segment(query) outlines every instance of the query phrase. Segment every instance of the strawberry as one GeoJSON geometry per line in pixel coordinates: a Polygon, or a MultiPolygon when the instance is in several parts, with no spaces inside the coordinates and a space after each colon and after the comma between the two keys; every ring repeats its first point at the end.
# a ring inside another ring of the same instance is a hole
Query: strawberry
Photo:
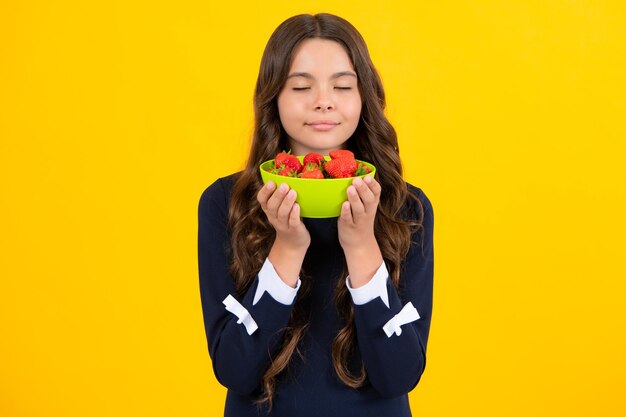
{"type": "Polygon", "coordinates": [[[357,163],[355,159],[349,158],[337,158],[326,162],[324,167],[327,173],[333,178],[345,178],[352,177],[357,169],[357,163]]]}
{"type": "Polygon", "coordinates": [[[274,161],[275,165],[276,169],[277,168],[283,165],[291,155],[290,154],[283,151],[277,154],[274,161]]]}
{"type": "Polygon", "coordinates": [[[339,150],[335,150],[330,152],[329,155],[332,159],[349,158],[353,159],[355,158],[354,153],[348,150],[340,149],[339,150]]]}
{"type": "Polygon", "coordinates": [[[358,167],[354,175],[355,176],[359,176],[367,174],[371,172],[371,169],[364,164],[360,162],[358,163],[358,167]]]}
{"type": "Polygon", "coordinates": [[[282,152],[276,156],[275,161],[275,167],[278,168],[285,166],[290,168],[298,173],[302,172],[302,165],[299,160],[295,156],[288,153],[282,152]]]}
{"type": "Polygon", "coordinates": [[[324,176],[322,172],[318,169],[313,169],[311,170],[306,170],[301,174],[301,178],[316,179],[324,179],[324,176]]]}
{"type": "Polygon", "coordinates": [[[299,174],[296,171],[290,168],[285,166],[278,172],[278,175],[283,176],[291,177],[295,177],[299,174]]]}
{"type": "Polygon", "coordinates": [[[321,154],[313,152],[309,152],[303,159],[303,164],[305,167],[309,164],[314,164],[320,167],[322,166],[325,161],[325,159],[321,154]]]}
{"type": "Polygon", "coordinates": [[[310,162],[306,164],[305,164],[302,171],[301,172],[316,170],[322,170],[322,167],[319,165],[315,163],[310,162]]]}

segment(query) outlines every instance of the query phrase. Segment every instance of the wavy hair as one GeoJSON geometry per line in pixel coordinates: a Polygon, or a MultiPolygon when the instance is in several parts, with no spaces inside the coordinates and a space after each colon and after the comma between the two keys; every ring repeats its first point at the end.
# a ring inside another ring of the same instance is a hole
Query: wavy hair
{"type": "MultiPolygon", "coordinates": [[[[381,80],[370,58],[366,44],[359,32],[347,21],[335,15],[322,13],[314,15],[304,14],[291,17],[280,24],[270,37],[263,54],[254,95],[255,122],[250,153],[245,167],[234,184],[228,218],[232,242],[232,254],[230,270],[238,292],[243,295],[253,282],[270,250],[275,238],[275,231],[264,214],[255,196],[263,185],[258,166],[263,162],[272,158],[283,149],[289,149],[288,137],[280,122],[277,102],[277,98],[285,83],[296,49],[306,39],[317,38],[335,41],[345,49],[357,74],[357,81],[362,103],[361,115],[356,130],[343,146],[355,153],[356,158],[373,163],[377,167],[376,178],[381,185],[382,191],[374,227],[374,232],[395,287],[399,284],[401,263],[410,248],[412,232],[420,229],[423,217],[423,207],[417,196],[409,192],[403,177],[396,132],[384,114],[386,102],[381,80]],[[401,218],[401,209],[409,197],[417,203],[417,219],[401,218]]],[[[257,401],[257,405],[267,404],[271,410],[278,377],[286,369],[294,352],[301,356],[298,345],[308,326],[305,300],[309,296],[311,283],[305,270],[301,270],[302,284],[280,346],[262,380],[262,393],[257,401]]],[[[336,282],[335,301],[343,326],[335,336],[332,347],[332,362],[337,375],[345,385],[355,388],[362,386],[366,378],[366,370],[361,360],[359,374],[353,374],[349,368],[349,360],[357,347],[353,308],[345,282],[348,272],[344,259],[344,267],[336,282]]]]}

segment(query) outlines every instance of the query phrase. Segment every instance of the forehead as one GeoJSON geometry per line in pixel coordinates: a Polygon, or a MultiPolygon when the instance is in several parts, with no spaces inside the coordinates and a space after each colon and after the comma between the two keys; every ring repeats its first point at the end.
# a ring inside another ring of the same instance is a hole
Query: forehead
{"type": "Polygon", "coordinates": [[[299,45],[294,54],[290,69],[290,74],[294,72],[306,72],[313,75],[314,77],[325,76],[339,72],[348,71],[353,72],[354,69],[349,57],[342,45],[335,41],[324,39],[315,38],[305,40],[299,45]]]}

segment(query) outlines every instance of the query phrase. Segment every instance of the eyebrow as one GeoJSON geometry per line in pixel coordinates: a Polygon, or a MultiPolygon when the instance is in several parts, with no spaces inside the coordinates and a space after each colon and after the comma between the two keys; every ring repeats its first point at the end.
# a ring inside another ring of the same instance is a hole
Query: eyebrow
{"type": "MultiPolygon", "coordinates": [[[[331,79],[335,79],[340,77],[343,76],[351,76],[357,78],[357,76],[354,72],[350,71],[343,71],[335,73],[331,76],[331,79]]],[[[309,79],[314,79],[313,75],[309,73],[305,72],[294,72],[287,77],[287,79],[289,79],[293,77],[303,77],[309,79]]]]}

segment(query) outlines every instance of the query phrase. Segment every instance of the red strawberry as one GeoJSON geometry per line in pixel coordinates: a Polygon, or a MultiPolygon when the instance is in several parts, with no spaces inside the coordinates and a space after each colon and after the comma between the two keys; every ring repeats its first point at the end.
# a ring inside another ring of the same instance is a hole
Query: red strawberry
{"type": "Polygon", "coordinates": [[[305,164],[302,171],[301,172],[316,170],[322,170],[321,166],[320,166],[317,164],[309,162],[310,163],[305,164]]]}
{"type": "Polygon", "coordinates": [[[285,166],[290,168],[298,173],[300,173],[302,169],[302,165],[298,159],[293,155],[283,152],[281,152],[276,156],[275,161],[275,167],[278,168],[285,166]]]}
{"type": "Polygon", "coordinates": [[[320,154],[319,153],[311,152],[306,155],[303,159],[303,164],[305,167],[309,164],[314,164],[321,167],[325,161],[325,158],[320,154]]]}
{"type": "Polygon", "coordinates": [[[275,157],[274,162],[275,167],[277,167],[281,166],[285,162],[289,155],[289,154],[283,151],[283,152],[278,153],[275,157]]]}
{"type": "Polygon", "coordinates": [[[367,174],[371,172],[371,169],[364,164],[360,162],[358,163],[358,167],[356,171],[354,176],[359,176],[367,174]]]}
{"type": "Polygon", "coordinates": [[[316,179],[324,179],[324,175],[323,174],[319,169],[315,169],[311,170],[307,170],[305,171],[301,174],[301,178],[316,179]]]}
{"type": "Polygon", "coordinates": [[[335,150],[330,152],[329,155],[332,159],[349,158],[353,159],[355,158],[354,153],[348,150],[345,150],[341,149],[339,150],[335,150]]]}
{"type": "Polygon", "coordinates": [[[355,159],[349,158],[338,158],[327,161],[324,167],[326,171],[331,177],[336,178],[345,178],[352,177],[357,169],[357,163],[355,159]]]}
{"type": "Polygon", "coordinates": [[[296,172],[292,169],[288,167],[283,167],[278,173],[278,175],[283,176],[292,177],[296,177],[298,173],[296,172]]]}

